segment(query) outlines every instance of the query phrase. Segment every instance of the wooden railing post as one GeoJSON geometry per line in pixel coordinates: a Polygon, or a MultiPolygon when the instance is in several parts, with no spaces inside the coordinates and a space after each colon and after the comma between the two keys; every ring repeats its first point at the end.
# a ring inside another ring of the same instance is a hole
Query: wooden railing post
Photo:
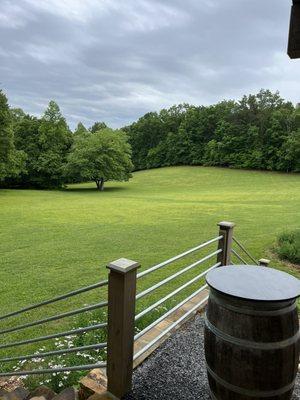
{"type": "Polygon", "coordinates": [[[259,265],[261,266],[268,267],[270,262],[270,261],[271,260],[262,258],[260,259],[259,260],[259,265]]]}
{"type": "Polygon", "coordinates": [[[107,388],[108,392],[118,398],[120,398],[130,391],[132,383],[133,361],[134,334],[135,316],[136,286],[136,280],[137,270],[141,264],[124,258],[122,258],[110,263],[107,267],[110,271],[109,273],[108,294],[108,336],[107,359],[107,377],[108,381],[107,388]]]}
{"type": "Polygon", "coordinates": [[[230,222],[223,221],[223,222],[218,223],[219,229],[219,236],[223,236],[219,240],[219,244],[218,249],[222,249],[222,252],[219,253],[217,257],[217,262],[221,262],[221,265],[226,266],[226,265],[230,265],[231,259],[232,240],[233,236],[233,229],[235,225],[234,223],[230,222]]]}

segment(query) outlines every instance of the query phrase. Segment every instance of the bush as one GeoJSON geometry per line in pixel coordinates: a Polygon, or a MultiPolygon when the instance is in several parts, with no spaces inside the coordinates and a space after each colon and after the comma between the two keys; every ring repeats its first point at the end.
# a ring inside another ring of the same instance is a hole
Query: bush
{"type": "Polygon", "coordinates": [[[277,243],[276,251],[280,259],[287,260],[292,263],[300,265],[300,229],[294,231],[282,233],[278,238],[277,243]]]}

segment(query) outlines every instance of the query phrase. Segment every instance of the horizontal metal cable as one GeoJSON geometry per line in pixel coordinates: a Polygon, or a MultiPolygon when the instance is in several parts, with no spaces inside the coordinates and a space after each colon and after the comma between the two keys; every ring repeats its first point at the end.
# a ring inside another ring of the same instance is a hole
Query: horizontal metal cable
{"type": "Polygon", "coordinates": [[[242,244],[234,237],[233,236],[233,241],[244,251],[253,262],[257,265],[259,265],[259,263],[255,259],[242,244]]]}
{"type": "Polygon", "coordinates": [[[103,363],[93,364],[89,364],[77,366],[64,367],[60,368],[39,369],[26,371],[17,371],[5,373],[0,373],[0,376],[23,376],[32,375],[54,373],[56,372],[73,371],[88,370],[98,368],[102,368],[106,367],[107,363],[105,362],[101,362],[103,363]]]}
{"type": "Polygon", "coordinates": [[[135,354],[133,360],[135,360],[149,349],[155,344],[160,341],[161,338],[163,337],[173,329],[181,322],[194,312],[200,307],[208,300],[208,295],[206,298],[202,300],[198,303],[191,309],[182,316],[176,321],[169,326],[162,332],[157,336],[143,348],[138,352],[135,354]]]}
{"type": "Polygon", "coordinates": [[[247,262],[233,249],[232,248],[232,252],[243,264],[247,265],[247,262]]]}
{"type": "Polygon", "coordinates": [[[83,312],[85,312],[104,307],[108,305],[108,302],[103,302],[95,304],[89,306],[78,309],[68,312],[59,314],[43,319],[32,322],[3,330],[0,331],[0,334],[4,334],[6,333],[18,331],[27,328],[31,327],[45,323],[68,317],[79,314],[83,312]]]}
{"type": "Polygon", "coordinates": [[[48,340],[56,338],[61,337],[78,334],[83,333],[94,330],[103,328],[107,326],[107,323],[102,323],[94,325],[93,325],[81,328],[79,328],[67,331],[49,335],[25,340],[17,342],[13,342],[5,344],[0,345],[0,349],[8,348],[22,345],[27,344],[36,343],[36,342],[48,340]]]}
{"type": "Polygon", "coordinates": [[[107,343],[98,343],[100,344],[95,344],[78,347],[74,347],[65,349],[63,349],[52,351],[21,356],[18,356],[0,359],[0,362],[4,362],[15,361],[25,360],[37,358],[41,358],[50,356],[54,355],[71,353],[79,351],[79,352],[85,350],[101,349],[107,347],[107,343]]]}
{"type": "Polygon", "coordinates": [[[178,309],[202,291],[206,289],[208,285],[204,285],[178,304],[168,311],[163,315],[157,319],[141,331],[135,335],[134,340],[136,340],[147,332],[168,316],[178,309]]]}
{"type": "Polygon", "coordinates": [[[223,236],[221,235],[197,246],[184,252],[165,261],[137,274],[137,278],[140,278],[150,273],[167,265],[184,257],[185,256],[190,254],[207,246],[223,238],[223,236]]]}
{"type": "Polygon", "coordinates": [[[78,289],[48,300],[43,301],[39,303],[32,305],[29,306],[19,310],[0,316],[0,320],[17,315],[36,308],[46,305],[51,304],[58,301],[66,299],[75,295],[83,293],[94,289],[97,288],[105,286],[108,284],[108,280],[105,280],[98,283],[78,289]]]}
{"type": "MultiPolygon", "coordinates": [[[[184,289],[195,282],[200,279],[210,271],[220,266],[222,264],[219,262],[210,268],[195,277],[191,280],[175,290],[147,308],[136,315],[135,319],[136,321],[145,315],[170,298],[177,294],[184,289]]],[[[209,285],[205,285],[206,288],[209,285]]]]}
{"type": "Polygon", "coordinates": [[[168,277],[149,288],[138,294],[136,297],[137,300],[141,298],[155,290],[160,287],[179,276],[198,265],[208,260],[223,251],[221,250],[223,249],[219,249],[205,257],[200,260],[197,261],[188,266],[174,274],[168,277]]]}

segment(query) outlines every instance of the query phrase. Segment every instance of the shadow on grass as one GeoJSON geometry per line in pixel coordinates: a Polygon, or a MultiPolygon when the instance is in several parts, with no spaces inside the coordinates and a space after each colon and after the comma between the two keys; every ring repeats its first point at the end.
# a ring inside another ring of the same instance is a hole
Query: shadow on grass
{"type": "Polygon", "coordinates": [[[80,193],[89,192],[93,192],[101,194],[105,194],[107,192],[117,192],[122,191],[127,189],[128,188],[118,186],[114,186],[112,187],[105,187],[103,191],[98,190],[96,187],[84,187],[80,188],[76,187],[75,188],[71,187],[63,189],[61,189],[65,192],[73,192],[80,193]]]}

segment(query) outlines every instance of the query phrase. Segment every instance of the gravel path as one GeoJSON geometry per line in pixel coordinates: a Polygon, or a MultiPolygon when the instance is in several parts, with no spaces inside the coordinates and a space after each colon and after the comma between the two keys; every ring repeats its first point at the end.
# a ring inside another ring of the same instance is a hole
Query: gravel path
{"type": "MultiPolygon", "coordinates": [[[[134,371],[133,386],[133,392],[124,398],[127,400],[153,400],[157,399],[162,400],[196,400],[210,400],[208,385],[205,369],[205,362],[203,344],[203,336],[204,322],[202,316],[196,316],[196,318],[188,323],[174,334],[162,345],[139,367],[134,371]]],[[[300,375],[299,373],[293,399],[294,400],[300,400],[300,375]]]]}

